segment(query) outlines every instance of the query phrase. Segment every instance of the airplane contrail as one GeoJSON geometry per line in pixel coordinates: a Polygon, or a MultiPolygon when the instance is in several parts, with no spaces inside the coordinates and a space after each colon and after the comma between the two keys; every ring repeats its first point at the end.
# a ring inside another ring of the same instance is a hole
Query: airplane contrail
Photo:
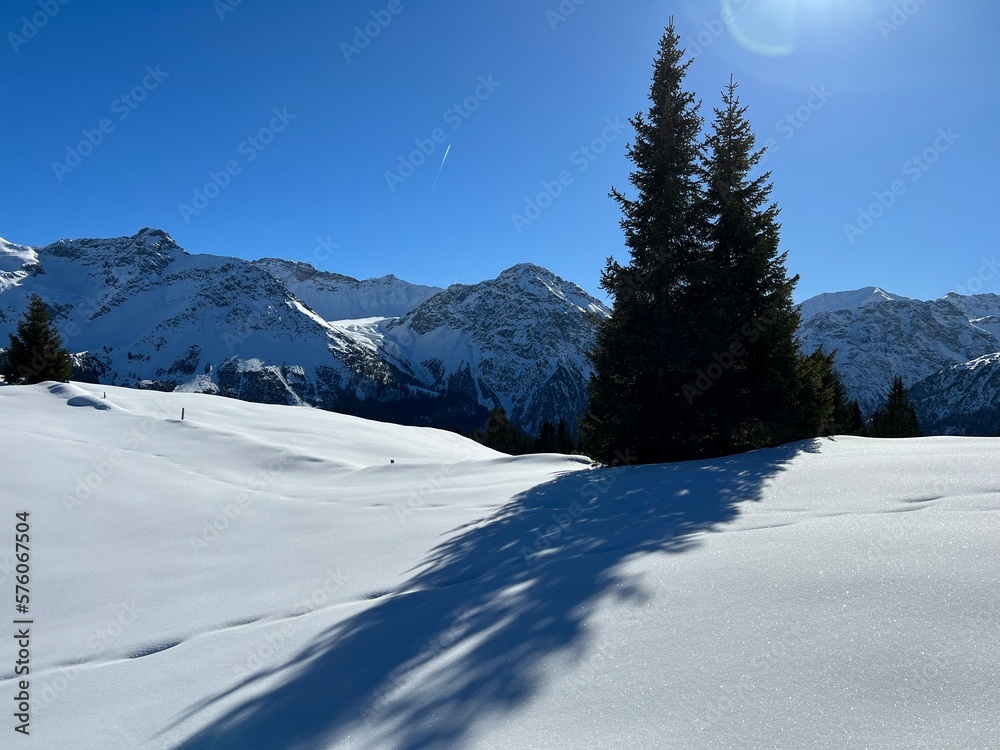
{"type": "Polygon", "coordinates": [[[432,194],[437,184],[446,161],[450,152],[451,145],[449,144],[445,152],[440,166],[434,182],[432,186],[431,194],[432,194]]]}

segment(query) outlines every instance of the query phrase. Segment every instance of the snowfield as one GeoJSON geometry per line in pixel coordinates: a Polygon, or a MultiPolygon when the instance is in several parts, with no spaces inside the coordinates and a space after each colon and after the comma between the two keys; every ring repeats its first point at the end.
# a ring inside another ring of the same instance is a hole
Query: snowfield
{"type": "Polygon", "coordinates": [[[205,395],[51,383],[0,389],[0,591],[0,694],[6,707],[3,746],[45,749],[318,750],[328,748],[630,748],[867,748],[995,750],[1000,744],[1000,440],[964,438],[901,440],[825,439],[706,462],[595,470],[579,456],[504,456],[451,433],[378,423],[307,408],[260,405],[205,395]],[[31,513],[31,735],[14,734],[13,539],[17,511],[31,513]]]}

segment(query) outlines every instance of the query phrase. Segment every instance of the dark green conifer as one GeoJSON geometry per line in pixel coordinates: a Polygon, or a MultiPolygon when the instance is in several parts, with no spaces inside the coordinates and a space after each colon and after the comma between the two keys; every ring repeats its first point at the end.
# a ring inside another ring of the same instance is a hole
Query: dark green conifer
{"type": "Polygon", "coordinates": [[[922,433],[916,413],[907,390],[900,376],[895,376],[885,405],[876,411],[872,419],[871,432],[872,437],[891,438],[920,437],[922,433]]]}
{"type": "Polygon", "coordinates": [[[69,353],[63,346],[58,332],[51,322],[48,307],[38,295],[33,295],[23,318],[17,325],[16,334],[9,334],[9,346],[7,352],[7,363],[3,373],[5,381],[10,384],[33,384],[48,380],[63,382],[69,381],[72,367],[69,353]]]}
{"type": "Polygon", "coordinates": [[[689,65],[672,21],[662,37],[654,66],[649,110],[630,119],[636,135],[627,152],[635,168],[630,176],[634,199],[614,188],[611,194],[622,211],[621,225],[631,260],[624,266],[609,257],[600,283],[613,299],[613,314],[599,329],[592,360],[595,370],[590,386],[590,403],[580,425],[585,448],[593,457],[609,462],[617,455],[631,454],[641,462],[672,460],[690,456],[696,439],[692,406],[684,400],[683,385],[708,353],[700,334],[695,289],[702,282],[705,253],[704,202],[699,168],[701,119],[695,97],[682,86],[689,65]]]}

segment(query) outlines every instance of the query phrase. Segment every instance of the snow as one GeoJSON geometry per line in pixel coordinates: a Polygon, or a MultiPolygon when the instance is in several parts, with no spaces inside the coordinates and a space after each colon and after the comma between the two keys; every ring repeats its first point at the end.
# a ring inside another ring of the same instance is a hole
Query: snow
{"type": "MultiPolygon", "coordinates": [[[[0,386],[2,512],[12,531],[14,511],[29,510],[32,527],[32,723],[24,748],[126,749],[517,748],[996,748],[1000,743],[1000,607],[997,603],[1000,502],[997,440],[952,438],[885,441],[838,437],[705,462],[595,470],[579,456],[504,456],[448,432],[378,423],[313,409],[258,405],[195,393],[159,393],[90,385],[0,386]]],[[[0,695],[13,696],[11,649],[0,663],[0,695]]],[[[0,542],[0,576],[11,591],[11,543],[0,542]]]]}
{"type": "Polygon", "coordinates": [[[28,267],[38,265],[38,255],[33,249],[14,244],[0,238],[0,294],[10,288],[18,285],[21,280],[28,276],[28,267]]]}
{"type": "Polygon", "coordinates": [[[326,321],[338,321],[377,316],[384,317],[402,316],[442,290],[438,287],[411,284],[390,274],[377,278],[362,280],[319,270],[309,264],[271,258],[266,258],[253,262],[283,284],[298,299],[306,304],[326,321]]]}
{"type": "Polygon", "coordinates": [[[857,290],[838,292],[824,293],[808,299],[801,304],[800,312],[803,320],[821,312],[844,310],[855,310],[868,305],[896,301],[905,300],[909,298],[887,292],[878,287],[865,287],[857,290]]]}

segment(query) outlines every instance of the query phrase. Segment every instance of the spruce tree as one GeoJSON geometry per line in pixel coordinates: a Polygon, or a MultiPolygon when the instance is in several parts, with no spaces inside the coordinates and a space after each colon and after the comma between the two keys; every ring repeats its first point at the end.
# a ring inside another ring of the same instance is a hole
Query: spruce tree
{"type": "Polygon", "coordinates": [[[713,386],[698,397],[715,429],[713,452],[723,454],[811,436],[801,422],[814,419],[796,412],[801,408],[813,409],[818,403],[809,389],[830,378],[821,361],[807,363],[799,356],[796,335],[800,317],[791,297],[799,276],[789,277],[785,266],[786,254],[779,251],[778,207],[769,201],[772,188],[769,172],[752,176],[765,151],[755,149],[755,137],[737,93],[738,84],[731,80],[723,94],[721,108],[716,108],[712,129],[705,141],[704,178],[709,219],[709,265],[703,305],[719,375],[713,386]],[[819,380],[802,383],[814,373],[819,380]],[[804,374],[802,367],[817,371],[804,374]]]}
{"type": "Polygon", "coordinates": [[[68,351],[62,347],[61,338],[51,322],[48,307],[38,295],[33,295],[23,318],[17,325],[16,334],[9,334],[9,347],[7,351],[7,363],[3,373],[5,381],[9,384],[33,384],[49,380],[67,383],[71,374],[71,359],[68,351]]]}
{"type": "Polygon", "coordinates": [[[890,438],[921,437],[922,433],[916,413],[907,390],[900,376],[895,376],[885,405],[876,411],[872,420],[871,433],[873,437],[890,438]]]}
{"type": "Polygon", "coordinates": [[[592,361],[595,371],[590,384],[590,403],[580,425],[586,450],[594,457],[609,463],[617,455],[630,455],[640,462],[668,461],[695,455],[704,437],[693,406],[684,400],[683,385],[710,353],[701,334],[698,305],[705,255],[705,215],[700,173],[700,103],[682,86],[688,67],[672,19],[661,40],[654,64],[649,111],[629,118],[636,135],[626,152],[635,167],[629,178],[636,195],[633,199],[613,188],[611,194],[622,212],[621,224],[631,259],[624,266],[609,257],[600,282],[614,302],[612,316],[599,327],[592,361]]]}

